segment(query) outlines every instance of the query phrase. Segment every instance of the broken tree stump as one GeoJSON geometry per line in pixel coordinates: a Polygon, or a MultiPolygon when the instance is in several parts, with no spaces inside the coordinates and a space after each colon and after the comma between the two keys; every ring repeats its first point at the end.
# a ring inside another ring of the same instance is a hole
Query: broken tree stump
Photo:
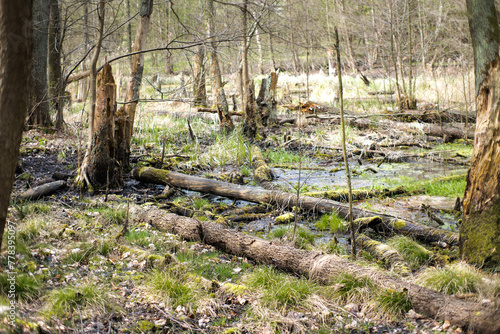
{"type": "Polygon", "coordinates": [[[150,224],[161,231],[176,234],[189,241],[203,242],[214,246],[224,252],[240,256],[244,256],[261,263],[270,264],[280,269],[308,277],[317,280],[322,283],[327,284],[339,274],[347,272],[359,277],[368,277],[376,282],[382,288],[405,291],[408,293],[415,311],[431,318],[443,321],[448,321],[452,324],[473,331],[484,333],[500,333],[500,309],[491,309],[474,302],[470,302],[401,280],[353,263],[339,256],[323,254],[315,251],[300,250],[289,246],[279,245],[269,241],[221,227],[219,224],[175,215],[155,208],[149,208],[138,213],[136,220],[150,224]]]}
{"type": "MultiPolygon", "coordinates": [[[[148,167],[137,167],[132,172],[132,177],[140,181],[173,186],[194,191],[202,192],[257,203],[270,204],[282,209],[293,210],[294,206],[301,210],[319,214],[330,213],[334,211],[343,218],[348,218],[349,212],[348,205],[334,201],[305,196],[298,197],[294,194],[275,190],[266,190],[248,186],[236,185],[230,183],[214,180],[148,167]]],[[[379,216],[383,222],[378,227],[385,232],[409,235],[421,241],[429,243],[436,242],[442,242],[452,245],[458,245],[458,233],[437,229],[410,221],[396,218],[396,217],[357,208],[353,208],[353,219],[364,217],[379,216]]]]}

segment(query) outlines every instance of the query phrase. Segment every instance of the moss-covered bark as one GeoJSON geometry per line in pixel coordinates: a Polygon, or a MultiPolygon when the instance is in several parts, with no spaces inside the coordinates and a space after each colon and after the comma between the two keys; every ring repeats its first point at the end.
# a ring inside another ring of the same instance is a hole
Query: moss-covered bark
{"type": "Polygon", "coordinates": [[[500,161],[500,61],[498,54],[500,42],[500,32],[494,0],[467,0],[467,6],[470,30],[473,42],[475,69],[477,118],[473,154],[471,167],[467,176],[467,184],[463,203],[464,215],[464,220],[460,228],[461,254],[471,262],[478,265],[500,265],[500,175],[499,171],[500,161]]]}

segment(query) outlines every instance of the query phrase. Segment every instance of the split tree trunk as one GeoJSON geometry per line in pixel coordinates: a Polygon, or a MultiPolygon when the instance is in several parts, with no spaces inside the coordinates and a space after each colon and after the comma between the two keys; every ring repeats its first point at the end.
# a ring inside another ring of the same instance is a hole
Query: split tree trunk
{"type": "Polygon", "coordinates": [[[500,157],[500,58],[498,54],[500,46],[500,32],[494,0],[467,0],[467,6],[470,30],[473,42],[475,67],[477,118],[472,161],[467,177],[467,183],[463,202],[464,220],[460,227],[461,252],[468,261],[478,265],[498,266],[500,262],[500,176],[499,171],[500,157]]]}
{"type": "Polygon", "coordinates": [[[276,72],[271,72],[267,78],[263,78],[258,96],[256,102],[258,110],[258,113],[262,122],[262,125],[266,126],[271,123],[275,122],[277,118],[277,113],[276,90],[277,86],[278,76],[276,72]]]}
{"type": "MultiPolygon", "coordinates": [[[[268,204],[277,206],[283,209],[292,209],[296,207],[302,210],[318,214],[330,213],[336,211],[341,217],[346,218],[350,214],[348,205],[334,201],[305,196],[297,198],[295,194],[272,190],[266,190],[248,186],[243,186],[179,173],[147,167],[141,167],[133,169],[132,176],[137,180],[151,183],[169,185],[175,187],[237,199],[251,202],[268,204]]],[[[373,212],[353,207],[353,219],[377,216],[383,221],[376,228],[387,233],[394,233],[412,236],[423,242],[443,242],[453,245],[458,244],[458,233],[437,229],[406,220],[396,218],[392,216],[373,212]]]]}
{"type": "Polygon", "coordinates": [[[207,105],[206,91],[205,70],[204,62],[205,54],[205,49],[203,45],[199,45],[197,50],[194,54],[194,80],[193,84],[194,102],[195,107],[206,107],[207,105]]]}
{"type": "MultiPolygon", "coordinates": [[[[118,142],[120,148],[125,147],[125,152],[120,152],[118,156],[122,157],[121,164],[125,167],[129,167],[130,147],[137,105],[139,98],[139,93],[143,74],[144,64],[144,53],[140,53],[132,56],[131,63],[132,63],[131,76],[127,89],[125,101],[124,113],[126,116],[127,120],[125,124],[125,146],[118,142]]],[[[150,19],[153,9],[153,0],[142,0],[141,2],[140,13],[141,17],[138,25],[133,48],[133,52],[138,52],[144,50],[146,45],[146,39],[148,34],[150,23],[150,19]]]]}
{"type": "Polygon", "coordinates": [[[94,131],[92,139],[92,147],[90,156],[88,169],[90,182],[94,186],[102,187],[118,184],[117,180],[121,174],[115,170],[116,153],[115,134],[116,91],[116,87],[112,73],[112,68],[107,62],[98,74],[97,96],[93,127],[94,131]]]}
{"type": "Polygon", "coordinates": [[[352,263],[344,258],[334,255],[328,255],[313,251],[300,250],[292,247],[274,244],[273,242],[223,228],[219,225],[211,222],[203,222],[196,219],[179,216],[156,209],[151,208],[138,214],[137,221],[148,223],[162,231],[177,234],[186,240],[201,242],[212,245],[225,252],[239,256],[244,256],[261,263],[270,264],[280,269],[308,277],[327,284],[338,275],[347,272],[359,277],[368,277],[376,282],[381,288],[404,291],[408,293],[415,311],[431,318],[449,322],[454,325],[463,327],[483,333],[498,333],[500,329],[500,310],[486,308],[476,303],[464,301],[453,296],[445,295],[430,289],[415,285],[352,263]]]}

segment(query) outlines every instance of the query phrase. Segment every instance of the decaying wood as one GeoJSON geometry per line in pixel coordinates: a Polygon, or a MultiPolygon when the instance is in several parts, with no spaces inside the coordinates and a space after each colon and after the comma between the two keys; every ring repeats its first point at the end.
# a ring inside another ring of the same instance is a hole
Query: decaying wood
{"type": "Polygon", "coordinates": [[[476,119],[475,115],[467,115],[456,112],[445,110],[402,110],[395,113],[382,114],[391,118],[408,122],[418,121],[428,123],[438,123],[461,122],[463,123],[467,121],[473,123],[474,123],[476,119]]]}
{"type": "Polygon", "coordinates": [[[298,104],[299,105],[284,105],[285,108],[292,111],[299,111],[299,109],[302,113],[315,114],[319,112],[324,112],[330,109],[322,105],[315,103],[311,101],[306,101],[306,102],[298,104]]]}
{"type": "Polygon", "coordinates": [[[411,273],[401,255],[392,247],[388,245],[372,239],[363,234],[359,234],[356,238],[356,242],[360,250],[365,250],[387,265],[391,267],[391,269],[402,275],[411,273]]]}
{"type": "Polygon", "coordinates": [[[37,187],[29,189],[16,197],[16,201],[21,201],[36,200],[42,197],[46,196],[50,196],[58,190],[66,186],[66,182],[61,180],[41,185],[37,187]]]}
{"type": "Polygon", "coordinates": [[[161,231],[176,234],[187,240],[201,242],[212,245],[225,252],[240,256],[244,256],[261,263],[270,264],[280,269],[308,277],[327,284],[339,274],[348,272],[359,277],[368,277],[376,282],[380,287],[396,290],[407,291],[415,311],[431,318],[449,322],[454,325],[483,333],[500,333],[500,309],[487,308],[479,304],[459,299],[453,296],[445,295],[430,289],[415,285],[391,276],[355,264],[341,257],[334,255],[328,255],[313,251],[300,250],[289,246],[278,245],[273,242],[223,228],[219,224],[190,218],[182,217],[153,208],[138,213],[136,221],[150,224],[161,231]]]}
{"type": "MultiPolygon", "coordinates": [[[[197,112],[216,113],[218,113],[218,110],[215,108],[201,108],[201,107],[197,109],[197,112]]],[[[242,114],[243,113],[239,112],[232,111],[228,113],[232,116],[242,116],[242,114]]]]}
{"type": "MultiPolygon", "coordinates": [[[[467,131],[467,137],[466,135],[466,131],[449,125],[441,125],[425,123],[425,124],[420,123],[416,123],[413,128],[429,136],[436,137],[442,137],[446,143],[460,138],[467,139],[474,139],[474,131],[467,131]]],[[[397,124],[400,122],[394,122],[394,127],[405,127],[405,123],[401,124],[397,124]]]]}
{"type": "Polygon", "coordinates": [[[276,92],[277,86],[278,76],[276,72],[271,72],[267,78],[263,78],[260,89],[259,94],[256,100],[259,115],[262,121],[263,126],[266,126],[270,123],[274,123],[277,118],[277,111],[276,92]]]}
{"type": "Polygon", "coordinates": [[[252,157],[252,167],[255,169],[253,174],[255,182],[260,185],[266,189],[271,189],[273,184],[269,183],[274,179],[274,174],[265,161],[260,149],[257,146],[253,145],[251,149],[252,157]]]}
{"type": "MultiPolygon", "coordinates": [[[[403,187],[398,187],[391,189],[382,189],[360,190],[353,190],[352,194],[353,196],[353,200],[358,200],[381,196],[386,197],[391,197],[408,193],[403,187]]],[[[327,191],[309,192],[303,193],[304,196],[319,197],[341,202],[346,202],[348,199],[348,193],[346,189],[342,189],[338,190],[332,191],[327,191]]]]}
{"type": "MultiPolygon", "coordinates": [[[[220,181],[207,179],[149,167],[137,167],[132,172],[132,176],[139,181],[173,186],[194,191],[202,192],[251,202],[268,204],[291,210],[295,207],[308,212],[319,214],[330,213],[334,211],[343,218],[348,217],[349,207],[345,204],[330,200],[304,196],[297,198],[295,194],[274,190],[266,190],[248,186],[236,185],[220,181]]],[[[388,215],[357,208],[353,208],[353,218],[380,216],[382,223],[376,227],[382,232],[409,235],[424,242],[441,242],[454,245],[458,244],[458,233],[437,229],[413,222],[388,215]]]]}

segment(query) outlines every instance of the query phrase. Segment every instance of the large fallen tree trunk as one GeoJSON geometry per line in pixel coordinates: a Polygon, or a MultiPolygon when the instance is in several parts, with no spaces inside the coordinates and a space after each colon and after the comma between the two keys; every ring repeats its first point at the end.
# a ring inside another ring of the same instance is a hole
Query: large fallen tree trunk
{"type": "Polygon", "coordinates": [[[58,190],[66,186],[66,182],[61,180],[57,181],[51,182],[27,190],[16,197],[16,201],[22,201],[37,200],[45,196],[49,196],[53,194],[58,190]]]}
{"type": "Polygon", "coordinates": [[[357,265],[341,257],[334,255],[328,255],[313,251],[300,250],[295,248],[276,244],[272,242],[224,228],[212,222],[201,221],[192,218],[182,217],[153,208],[139,212],[137,220],[148,223],[162,231],[179,235],[186,240],[202,242],[212,245],[225,252],[240,256],[244,256],[261,263],[271,264],[280,269],[306,276],[327,284],[339,274],[347,272],[360,277],[364,276],[376,281],[380,287],[395,290],[407,291],[412,303],[413,309],[417,312],[436,319],[449,322],[454,325],[483,333],[500,333],[500,309],[490,309],[476,303],[466,301],[406,282],[397,278],[385,275],[368,268],[357,265]]]}
{"type": "MultiPolygon", "coordinates": [[[[292,209],[296,207],[304,211],[322,214],[336,211],[341,217],[346,218],[349,214],[349,207],[345,204],[330,200],[304,196],[297,198],[295,194],[274,190],[268,190],[247,186],[243,186],[174,172],[147,167],[139,167],[132,170],[132,176],[139,181],[165,185],[232,198],[251,202],[275,205],[283,209],[292,209]]],[[[380,217],[385,231],[411,236],[423,242],[442,242],[454,245],[458,245],[458,233],[437,229],[406,220],[387,215],[357,208],[353,208],[353,219],[376,216],[380,217]]]]}

